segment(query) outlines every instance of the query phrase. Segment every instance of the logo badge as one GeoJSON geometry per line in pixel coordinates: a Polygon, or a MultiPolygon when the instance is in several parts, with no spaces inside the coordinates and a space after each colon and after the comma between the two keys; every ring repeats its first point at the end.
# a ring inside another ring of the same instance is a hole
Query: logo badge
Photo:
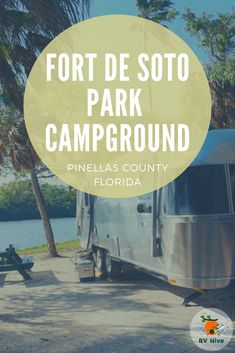
{"type": "Polygon", "coordinates": [[[231,320],[226,313],[217,309],[211,308],[209,309],[205,309],[201,311],[195,315],[191,322],[190,329],[191,337],[194,343],[200,348],[207,351],[215,351],[220,350],[227,346],[231,339],[233,334],[233,325],[231,320]]]}

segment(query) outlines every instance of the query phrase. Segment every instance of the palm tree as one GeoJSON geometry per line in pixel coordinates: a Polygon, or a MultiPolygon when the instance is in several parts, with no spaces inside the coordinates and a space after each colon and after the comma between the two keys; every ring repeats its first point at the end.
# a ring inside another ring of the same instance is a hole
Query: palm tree
{"type": "Polygon", "coordinates": [[[11,102],[22,112],[23,110],[23,99],[22,90],[19,90],[19,84],[24,83],[37,57],[42,50],[54,37],[67,28],[83,19],[88,15],[90,6],[91,0],[30,0],[1,0],[0,5],[0,84],[3,89],[8,95],[11,102]]]}
{"type": "MultiPolygon", "coordinates": [[[[173,4],[171,0],[136,0],[136,4],[139,12],[139,16],[145,19],[150,20],[157,23],[163,23],[167,21],[170,21],[176,17],[177,13],[175,9],[173,8],[173,4]]],[[[148,82],[149,88],[148,93],[149,91],[149,103],[150,111],[152,111],[153,101],[151,90],[151,85],[149,80],[148,82]]],[[[147,51],[148,35],[145,30],[143,33],[144,45],[144,49],[146,53],[147,51]]]]}
{"type": "Polygon", "coordinates": [[[5,109],[4,113],[1,111],[0,126],[1,126],[0,133],[0,164],[3,166],[7,165],[13,167],[16,172],[26,171],[30,174],[32,186],[39,212],[42,219],[50,256],[57,256],[57,252],[54,240],[54,237],[44,200],[38,180],[36,167],[40,162],[27,136],[24,121],[22,117],[15,115],[16,114],[14,110],[5,109]]]}
{"type": "Polygon", "coordinates": [[[90,0],[5,0],[1,0],[0,5],[0,87],[3,91],[2,98],[2,111],[0,117],[0,164],[4,165],[9,164],[17,171],[25,170],[29,172],[31,177],[32,186],[39,211],[42,219],[49,250],[51,256],[57,256],[53,233],[38,179],[37,172],[37,167],[41,162],[33,148],[28,137],[23,116],[23,88],[28,75],[37,57],[44,47],[58,34],[73,24],[85,18],[89,14],[90,0]]]}

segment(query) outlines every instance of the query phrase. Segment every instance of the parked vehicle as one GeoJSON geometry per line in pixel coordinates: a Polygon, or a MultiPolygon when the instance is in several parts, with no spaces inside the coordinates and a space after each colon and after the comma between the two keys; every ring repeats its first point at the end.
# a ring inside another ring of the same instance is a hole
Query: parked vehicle
{"type": "Polygon", "coordinates": [[[97,266],[100,271],[115,276],[120,272],[122,263],[129,263],[149,271],[174,285],[191,288],[209,289],[226,287],[235,276],[235,130],[210,130],[202,149],[190,167],[176,179],[161,189],[145,195],[124,199],[113,199],[94,196],[78,191],[77,200],[77,233],[81,238],[82,246],[93,251],[97,266]]]}

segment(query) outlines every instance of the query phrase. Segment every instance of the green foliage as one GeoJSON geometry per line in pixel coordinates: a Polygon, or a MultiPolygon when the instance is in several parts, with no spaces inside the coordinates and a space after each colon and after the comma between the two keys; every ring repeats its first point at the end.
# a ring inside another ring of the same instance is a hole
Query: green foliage
{"type": "Polygon", "coordinates": [[[44,196],[45,201],[49,215],[49,217],[54,218],[70,217],[74,217],[75,216],[76,208],[76,190],[74,189],[61,186],[54,186],[47,184],[43,184],[41,189],[44,196]]]}
{"type": "Polygon", "coordinates": [[[202,315],[201,317],[202,321],[202,323],[205,323],[207,321],[216,321],[219,319],[215,318],[217,319],[214,318],[211,318],[211,315],[207,315],[207,316],[202,315]]]}
{"type": "Polygon", "coordinates": [[[137,7],[139,11],[139,15],[142,17],[153,21],[159,23],[166,21],[170,21],[176,17],[177,13],[177,12],[173,6],[173,2],[170,0],[137,0],[136,3],[137,7]]]}
{"type": "Polygon", "coordinates": [[[189,8],[184,13],[183,17],[186,22],[186,28],[192,36],[195,36],[198,40],[200,44],[208,53],[210,55],[211,61],[208,67],[208,75],[211,82],[216,81],[229,83],[231,87],[235,87],[235,12],[219,14],[217,17],[204,13],[197,17],[189,8]]]}
{"type": "Polygon", "coordinates": [[[216,62],[208,67],[208,76],[211,82],[214,80],[218,81],[218,82],[230,84],[230,86],[235,88],[235,58],[233,59],[229,59],[225,62],[216,62]]]}
{"type": "MultiPolygon", "coordinates": [[[[18,182],[13,182],[3,185],[0,189],[0,221],[8,221],[30,219],[36,219],[40,218],[31,186],[31,183],[27,181],[16,181],[18,182]]],[[[48,211],[50,217],[54,218],[71,217],[75,217],[76,203],[76,190],[62,186],[49,185],[45,183],[41,185],[42,191],[48,211]]]]}
{"type": "Polygon", "coordinates": [[[201,46],[204,47],[211,56],[213,60],[218,60],[222,62],[226,61],[230,57],[234,55],[235,41],[235,11],[228,13],[219,14],[217,17],[204,13],[197,17],[190,9],[187,9],[183,15],[183,18],[186,22],[186,29],[194,36],[199,40],[201,46]]]}
{"type": "Polygon", "coordinates": [[[31,69],[39,54],[52,39],[64,30],[88,16],[90,7],[90,0],[49,0],[51,1],[39,0],[35,1],[29,0],[0,0],[0,87],[2,87],[4,94],[9,99],[4,103],[12,105],[23,114],[23,93],[20,88],[29,74],[31,69]]]}
{"type": "Polygon", "coordinates": [[[212,116],[212,120],[215,126],[221,128],[228,128],[235,127],[235,9],[229,13],[222,13],[214,16],[204,13],[197,17],[189,8],[184,13],[183,17],[186,22],[186,28],[192,36],[194,36],[198,39],[199,43],[208,53],[211,60],[209,64],[206,68],[211,89],[213,101],[212,116]]]}

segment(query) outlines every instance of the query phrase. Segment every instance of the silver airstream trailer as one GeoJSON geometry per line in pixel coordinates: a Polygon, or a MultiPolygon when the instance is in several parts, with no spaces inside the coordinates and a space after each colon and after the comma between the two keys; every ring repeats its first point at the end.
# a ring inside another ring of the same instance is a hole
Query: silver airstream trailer
{"type": "Polygon", "coordinates": [[[99,270],[115,276],[120,270],[122,263],[126,262],[148,271],[166,280],[174,285],[190,288],[209,289],[226,287],[235,276],[235,130],[210,130],[205,142],[199,154],[190,167],[176,179],[161,189],[149,194],[127,199],[112,199],[92,196],[78,191],[77,202],[77,233],[81,238],[82,246],[93,251],[96,263],[99,270]]]}

